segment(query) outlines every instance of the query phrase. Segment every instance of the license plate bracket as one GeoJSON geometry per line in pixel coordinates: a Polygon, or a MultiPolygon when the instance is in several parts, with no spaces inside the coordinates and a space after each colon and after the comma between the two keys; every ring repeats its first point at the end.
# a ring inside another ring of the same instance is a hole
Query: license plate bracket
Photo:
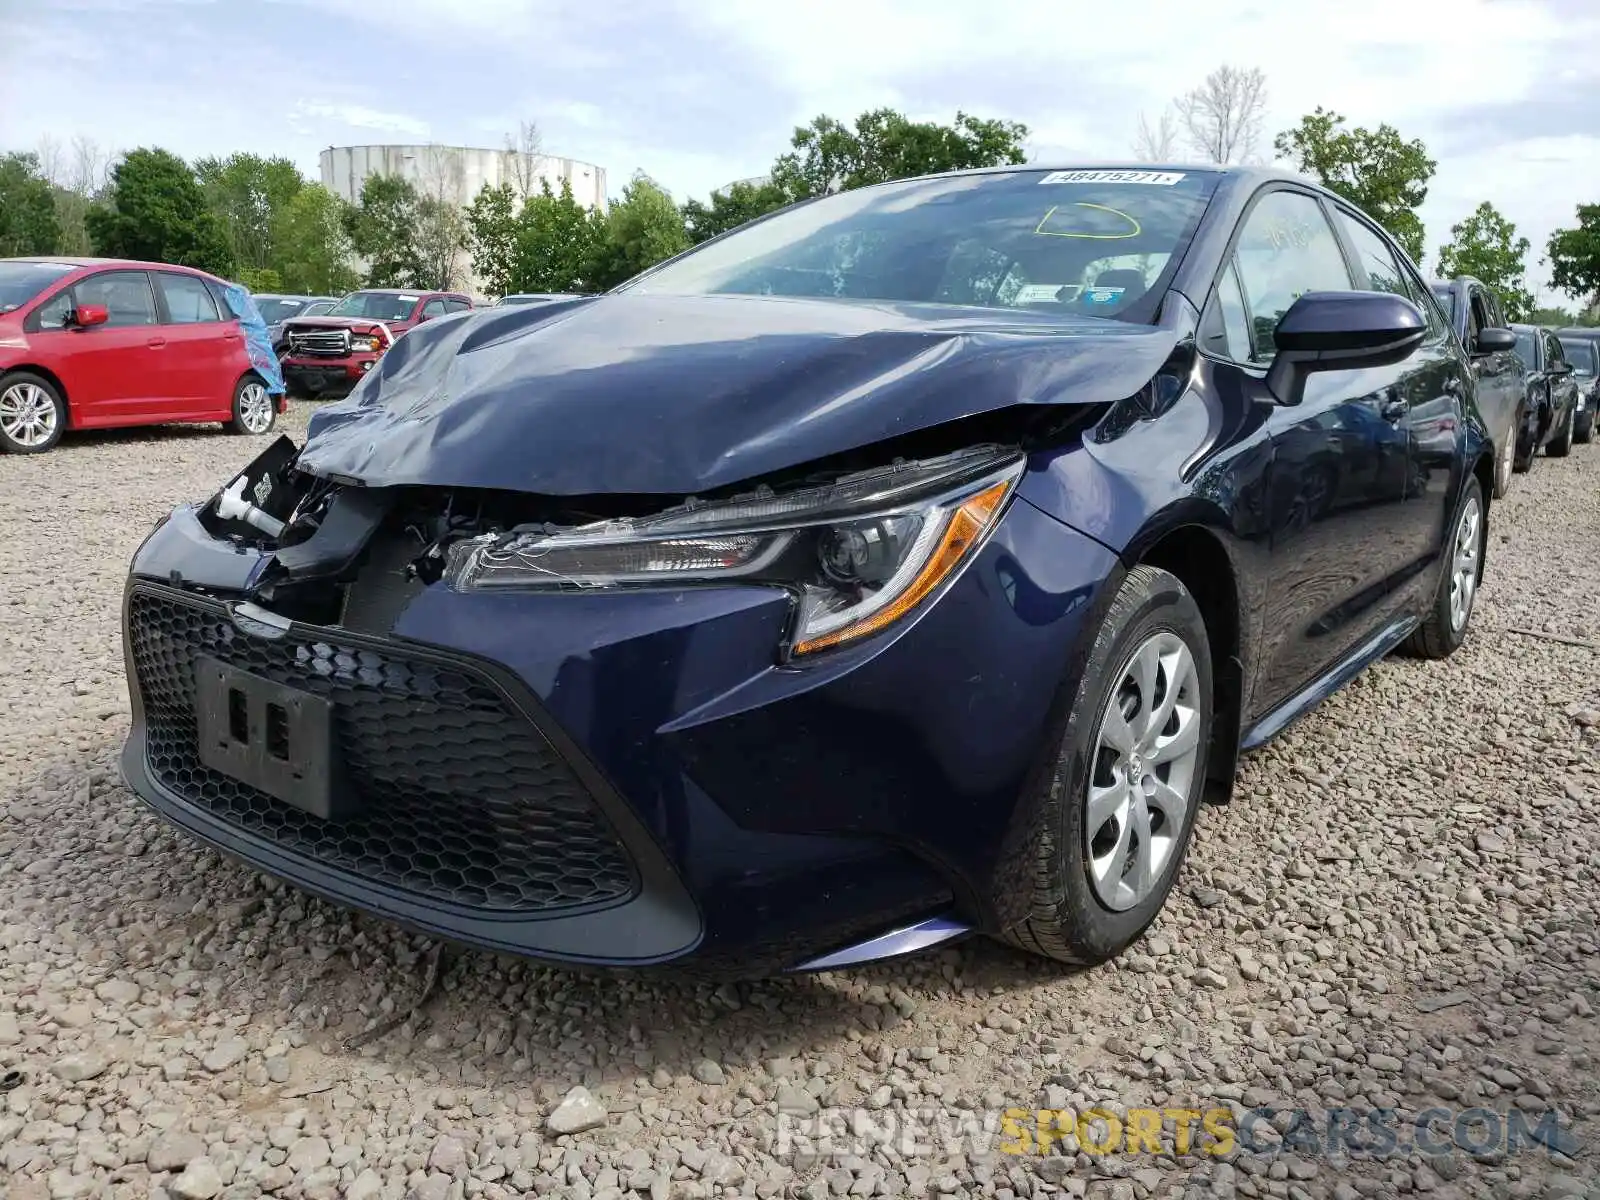
{"type": "Polygon", "coordinates": [[[327,699],[249,672],[207,656],[200,656],[195,666],[199,760],[205,765],[324,821],[352,815],[353,795],[342,785],[333,734],[333,705],[327,699]]]}

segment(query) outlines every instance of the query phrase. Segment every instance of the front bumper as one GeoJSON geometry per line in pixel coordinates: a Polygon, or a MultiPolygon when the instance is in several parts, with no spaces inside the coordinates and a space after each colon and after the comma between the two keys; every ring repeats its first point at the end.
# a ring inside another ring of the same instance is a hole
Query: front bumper
{"type": "Polygon", "coordinates": [[[309,395],[346,394],[375,366],[381,356],[373,353],[361,353],[339,358],[308,356],[286,356],[279,361],[286,383],[291,391],[309,395]]]}
{"type": "Polygon", "coordinates": [[[139,550],[127,594],[123,625],[134,722],[122,763],[129,785],[160,814],[197,837],[308,890],[462,942],[562,962],[637,966],[686,958],[767,974],[924,916],[949,914],[980,930],[1007,925],[1030,892],[1016,847],[1035,830],[1027,800],[1105,593],[1119,571],[1111,553],[1018,499],[984,548],[943,594],[896,630],[797,667],[776,664],[790,599],[778,589],[720,588],[529,595],[458,594],[438,585],[420,590],[380,632],[291,624],[277,644],[233,611],[258,557],[214,540],[181,508],[139,550]],[[192,677],[201,652],[332,697],[345,755],[357,765],[373,826],[323,822],[195,770],[192,677]],[[582,819],[559,826],[548,812],[557,797],[581,801],[582,819]],[[550,905],[553,879],[580,862],[593,879],[577,879],[550,905]]]}

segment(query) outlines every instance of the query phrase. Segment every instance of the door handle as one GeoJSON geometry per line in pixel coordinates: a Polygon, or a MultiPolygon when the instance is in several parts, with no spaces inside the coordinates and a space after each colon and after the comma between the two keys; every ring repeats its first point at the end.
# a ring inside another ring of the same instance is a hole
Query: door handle
{"type": "Polygon", "coordinates": [[[164,348],[167,343],[165,338],[152,338],[147,341],[147,346],[152,349],[159,349],[164,348]]]}

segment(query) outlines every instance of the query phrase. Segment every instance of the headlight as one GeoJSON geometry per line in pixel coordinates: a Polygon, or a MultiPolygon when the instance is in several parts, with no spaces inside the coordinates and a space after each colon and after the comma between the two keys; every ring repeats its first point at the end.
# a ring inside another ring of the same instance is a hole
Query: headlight
{"type": "Polygon", "coordinates": [[[374,352],[380,349],[381,339],[375,335],[369,336],[357,336],[352,338],[351,344],[352,350],[359,352],[374,352]]]}
{"type": "Polygon", "coordinates": [[[949,580],[994,528],[1025,464],[1018,451],[982,447],[847,476],[827,485],[777,493],[768,489],[726,501],[689,503],[652,517],[602,522],[551,533],[529,528],[459,542],[451,549],[444,576],[448,585],[460,591],[521,590],[743,582],[789,587],[798,599],[792,653],[812,653],[874,633],[894,623],[949,580]]]}

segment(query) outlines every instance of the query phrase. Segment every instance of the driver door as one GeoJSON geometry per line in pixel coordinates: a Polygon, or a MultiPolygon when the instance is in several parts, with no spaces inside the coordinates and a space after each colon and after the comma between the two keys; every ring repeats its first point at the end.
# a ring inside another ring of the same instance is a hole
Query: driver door
{"type": "Polygon", "coordinates": [[[104,270],[79,280],[46,301],[30,318],[29,341],[36,341],[57,372],[71,407],[74,428],[136,423],[162,408],[172,390],[168,376],[167,341],[158,322],[158,312],[148,273],[143,270],[104,270]],[[81,327],[65,324],[70,313],[80,305],[100,305],[107,309],[108,320],[99,326],[81,327]]]}

